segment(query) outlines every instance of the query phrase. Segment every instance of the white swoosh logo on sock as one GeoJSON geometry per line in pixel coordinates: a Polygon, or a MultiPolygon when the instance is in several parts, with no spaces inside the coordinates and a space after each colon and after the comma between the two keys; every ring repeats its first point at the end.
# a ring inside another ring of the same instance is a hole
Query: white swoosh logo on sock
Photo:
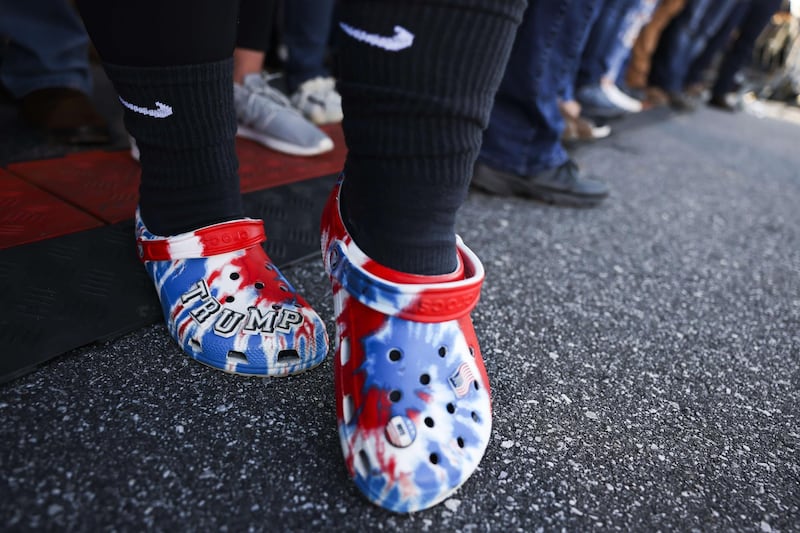
{"type": "Polygon", "coordinates": [[[157,109],[152,109],[135,105],[127,101],[121,97],[118,98],[125,107],[137,113],[156,118],[165,118],[173,114],[173,110],[171,106],[158,102],[155,103],[157,109]]]}
{"type": "Polygon", "coordinates": [[[343,31],[355,39],[388,51],[399,51],[412,46],[415,35],[401,26],[394,26],[394,35],[390,36],[384,36],[367,32],[363,30],[349,25],[340,21],[340,26],[343,31]]]}

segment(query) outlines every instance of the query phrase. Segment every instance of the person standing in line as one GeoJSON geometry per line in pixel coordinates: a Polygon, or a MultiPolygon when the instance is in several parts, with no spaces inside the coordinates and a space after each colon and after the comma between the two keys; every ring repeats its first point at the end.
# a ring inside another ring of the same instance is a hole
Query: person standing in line
{"type": "Polygon", "coordinates": [[[287,86],[292,104],[309,120],[318,125],[337,123],[342,121],[342,110],[341,97],[336,88],[336,81],[326,65],[326,59],[335,9],[335,0],[293,0],[284,4],[285,14],[284,42],[287,50],[287,57],[285,65],[287,86]]]}
{"type": "Polygon", "coordinates": [[[587,176],[570,157],[561,141],[565,122],[557,105],[567,83],[573,83],[586,34],[597,12],[593,0],[573,0],[557,3],[544,0],[532,0],[519,28],[506,71],[495,99],[488,128],[484,133],[479,157],[473,173],[472,185],[478,189],[495,195],[517,195],[559,205],[592,206],[599,204],[609,195],[608,187],[597,179],[587,176]]]}
{"type": "MultiPolygon", "coordinates": [[[[332,281],[337,324],[335,370],[337,416],[345,463],[354,483],[370,501],[393,511],[408,512],[431,507],[451,494],[475,471],[489,441],[491,425],[489,383],[469,314],[478,300],[485,272],[478,259],[455,234],[455,214],[467,196],[471,172],[492,104],[525,4],[524,0],[430,0],[411,3],[388,0],[350,0],[341,2],[341,83],[348,154],[340,182],[332,192],[322,220],[323,261],[332,281]]],[[[186,354],[219,370],[248,375],[285,376],[318,366],[329,351],[324,323],[267,257],[260,243],[265,239],[262,222],[244,217],[237,173],[232,53],[236,40],[237,5],[209,0],[144,1],[133,3],[78,0],[86,25],[125,109],[125,125],[140,147],[142,171],[136,234],[139,254],[159,293],[168,330],[186,354]]]]}

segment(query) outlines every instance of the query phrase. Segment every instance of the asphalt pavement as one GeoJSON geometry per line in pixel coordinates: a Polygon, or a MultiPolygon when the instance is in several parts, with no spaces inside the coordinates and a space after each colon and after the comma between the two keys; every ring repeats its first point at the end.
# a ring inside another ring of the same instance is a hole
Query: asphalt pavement
{"type": "MultiPolygon", "coordinates": [[[[696,113],[623,123],[609,139],[576,150],[580,165],[609,182],[614,192],[604,204],[594,209],[559,208],[525,200],[472,193],[459,215],[459,233],[485,263],[487,276],[481,300],[473,316],[493,387],[494,435],[480,468],[455,495],[431,510],[398,516],[367,503],[347,478],[336,433],[331,360],[309,373],[277,381],[235,377],[213,371],[183,356],[160,324],[105,344],[81,348],[0,389],[0,523],[5,531],[248,531],[800,531],[800,124],[774,119],[702,109],[696,113]]],[[[285,272],[333,329],[330,287],[319,260],[310,260],[285,272]]]]}

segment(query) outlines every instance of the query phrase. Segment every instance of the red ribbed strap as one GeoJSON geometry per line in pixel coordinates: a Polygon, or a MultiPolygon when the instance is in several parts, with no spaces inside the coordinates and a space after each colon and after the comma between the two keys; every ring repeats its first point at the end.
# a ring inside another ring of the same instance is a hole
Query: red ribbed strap
{"type": "Polygon", "coordinates": [[[140,259],[144,261],[158,261],[208,257],[250,248],[266,240],[262,220],[245,219],[217,224],[186,233],[171,237],[150,239],[140,238],[137,241],[140,259]]]}

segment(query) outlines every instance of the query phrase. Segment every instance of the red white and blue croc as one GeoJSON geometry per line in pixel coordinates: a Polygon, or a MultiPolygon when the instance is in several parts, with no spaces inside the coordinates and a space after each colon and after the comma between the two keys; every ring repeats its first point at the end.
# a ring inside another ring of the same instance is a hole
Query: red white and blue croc
{"type": "Polygon", "coordinates": [[[156,236],[147,230],[137,209],[136,218],[136,234],[139,255],[157,290],[169,332],[185,353],[204,364],[229,373],[260,376],[284,376],[305,371],[321,363],[327,354],[328,344],[324,323],[273,264],[260,244],[266,239],[261,220],[243,219],[211,225],[194,231],[167,237],[156,236]]]}
{"type": "Polygon", "coordinates": [[[336,357],[334,364],[338,427],[347,469],[354,482],[371,502],[396,512],[411,512],[431,507],[449,496],[475,471],[485,451],[491,432],[491,408],[489,383],[469,314],[478,301],[485,271],[477,257],[458,239],[459,270],[449,276],[421,276],[402,273],[373,262],[357,247],[343,225],[339,209],[340,182],[331,195],[322,218],[322,259],[332,281],[337,330],[336,357]]]}

